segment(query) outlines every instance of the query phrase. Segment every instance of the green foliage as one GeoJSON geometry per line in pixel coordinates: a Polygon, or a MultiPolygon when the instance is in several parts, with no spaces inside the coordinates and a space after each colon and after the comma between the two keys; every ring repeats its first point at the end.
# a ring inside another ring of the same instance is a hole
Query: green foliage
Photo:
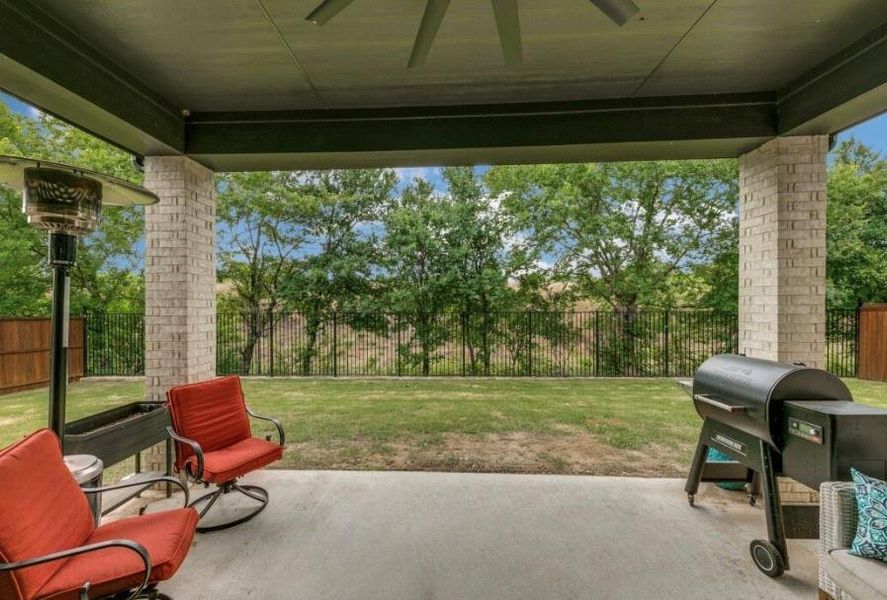
{"type": "MultiPolygon", "coordinates": [[[[496,344],[504,341],[518,344],[527,337],[525,325],[501,317],[506,313],[522,310],[528,306],[526,294],[531,280],[524,278],[523,284],[518,280],[532,268],[535,255],[518,239],[515,219],[503,209],[498,198],[489,197],[482,181],[471,167],[443,169],[443,177],[448,186],[447,209],[453,222],[444,233],[445,244],[451,253],[454,289],[453,308],[463,314],[469,374],[491,375],[491,353],[496,344]]],[[[515,364],[523,357],[515,356],[515,364]]]]}
{"type": "MultiPolygon", "coordinates": [[[[143,279],[138,272],[142,263],[140,241],[144,230],[143,211],[139,208],[125,209],[106,207],[103,212],[103,222],[99,229],[81,240],[78,251],[78,263],[72,271],[72,313],[100,310],[109,311],[141,311],[143,307],[143,279]]],[[[139,183],[143,177],[132,165],[130,155],[92,136],[47,115],[41,115],[37,121],[14,114],[4,105],[0,103],[0,153],[37,158],[79,166],[139,183]]],[[[0,192],[0,279],[6,287],[0,306],[0,315],[24,315],[45,314],[48,310],[49,275],[46,265],[45,234],[29,227],[20,212],[21,198],[3,188],[0,192]]]]}
{"type": "Polygon", "coordinates": [[[674,275],[710,260],[735,230],[733,213],[737,199],[736,161],[717,161],[674,161],[496,167],[487,172],[487,182],[493,191],[504,195],[506,205],[542,252],[555,256],[555,268],[560,278],[583,296],[601,301],[615,308],[635,309],[641,306],[673,306],[677,300],[667,284],[674,275]]]}
{"type": "Polygon", "coordinates": [[[409,333],[399,349],[402,362],[427,376],[433,362],[444,359],[437,351],[456,332],[462,331],[466,349],[466,367],[469,374],[491,374],[491,358],[494,347],[504,344],[511,349],[513,366],[525,364],[528,332],[523,311],[535,304],[544,305],[541,293],[548,279],[535,268],[537,252],[520,238],[516,220],[486,188],[482,179],[473,168],[447,168],[442,171],[445,193],[435,193],[428,181],[416,178],[384,212],[383,271],[382,281],[386,308],[402,314],[396,326],[409,333]]]}
{"type": "Polygon", "coordinates": [[[830,169],[828,182],[827,249],[828,300],[833,307],[854,308],[858,301],[881,302],[887,301],[887,160],[869,148],[852,139],[842,143],[834,151],[834,161],[830,169]]]}
{"type": "MultiPolygon", "coordinates": [[[[417,179],[396,193],[397,180],[391,170],[352,170],[239,173],[219,176],[218,273],[224,291],[218,305],[246,316],[243,330],[234,332],[227,362],[239,361],[239,371],[248,373],[256,345],[267,333],[274,310],[295,310],[304,315],[307,336],[294,359],[309,374],[319,340],[328,334],[333,313],[351,329],[400,334],[402,363],[427,374],[439,348],[459,330],[465,331],[469,374],[490,374],[493,347],[507,348],[515,365],[527,365],[534,345],[553,346],[578,334],[568,329],[527,327],[525,311],[571,308],[578,302],[624,310],[697,306],[723,311],[736,311],[738,258],[737,177],[735,160],[515,166],[490,168],[482,178],[474,168],[445,168],[441,172],[446,189],[437,194],[429,182],[417,179]],[[371,312],[391,311],[411,315],[395,324],[371,312]],[[454,326],[453,319],[463,319],[467,326],[454,326]]],[[[859,300],[887,302],[887,160],[852,139],[834,150],[828,185],[828,300],[831,306],[852,308],[859,300]]],[[[105,208],[102,228],[81,241],[78,264],[72,273],[72,311],[143,311],[142,240],[144,221],[142,210],[105,208]]],[[[128,154],[51,117],[25,118],[0,105],[0,152],[69,163],[141,183],[128,154]]],[[[24,315],[45,314],[49,307],[45,235],[26,224],[17,195],[0,189],[0,314],[24,315]]],[[[630,315],[623,323],[628,333],[639,327],[630,315]]]]}
{"type": "Polygon", "coordinates": [[[219,177],[217,185],[220,189],[217,214],[219,278],[228,284],[230,290],[219,303],[244,315],[245,331],[229,333],[243,340],[242,344],[226,346],[226,354],[222,359],[229,372],[249,374],[257,344],[272,324],[269,315],[284,305],[283,289],[296,274],[296,257],[303,247],[306,237],[302,227],[306,212],[300,202],[300,174],[293,172],[251,172],[227,174],[219,177]],[[232,351],[239,354],[239,368],[231,370],[232,351]]]}
{"type": "Polygon", "coordinates": [[[349,320],[349,314],[373,305],[375,290],[373,283],[374,268],[378,261],[377,253],[380,210],[386,203],[396,183],[396,177],[391,170],[333,170],[301,173],[300,177],[299,198],[302,219],[300,225],[306,242],[304,252],[296,259],[293,273],[284,286],[283,295],[289,305],[300,311],[306,319],[306,342],[300,358],[303,374],[309,374],[315,357],[318,338],[329,324],[335,310],[341,313],[344,322],[358,329],[374,324],[349,320]]]}
{"type": "Polygon", "coordinates": [[[387,206],[382,219],[386,233],[383,244],[382,259],[386,274],[384,281],[386,308],[404,315],[398,326],[410,329],[419,346],[418,351],[414,351],[412,341],[402,344],[398,351],[406,364],[421,365],[421,375],[429,375],[431,362],[442,358],[434,352],[447,338],[447,327],[440,317],[455,298],[455,283],[454,255],[447,242],[447,235],[454,223],[445,198],[435,195],[432,186],[426,181],[418,178],[387,206]]]}
{"type": "MultiPolygon", "coordinates": [[[[41,263],[45,254],[44,235],[27,225],[25,216],[21,212],[21,196],[0,185],[0,280],[4,289],[0,297],[0,315],[29,316],[44,314],[48,311],[48,298],[46,293],[49,285],[48,273],[41,263]]],[[[31,128],[27,119],[11,112],[4,104],[0,103],[0,154],[20,155],[25,153],[31,128]]]]}

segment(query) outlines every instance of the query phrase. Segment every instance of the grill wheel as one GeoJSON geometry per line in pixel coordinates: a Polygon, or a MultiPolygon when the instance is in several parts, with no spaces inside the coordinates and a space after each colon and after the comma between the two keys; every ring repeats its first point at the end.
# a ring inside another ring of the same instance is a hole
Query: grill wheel
{"type": "Polygon", "coordinates": [[[768,541],[758,539],[751,542],[749,549],[754,562],[761,572],[770,577],[779,577],[784,573],[785,569],[784,560],[782,554],[773,544],[768,541]]]}

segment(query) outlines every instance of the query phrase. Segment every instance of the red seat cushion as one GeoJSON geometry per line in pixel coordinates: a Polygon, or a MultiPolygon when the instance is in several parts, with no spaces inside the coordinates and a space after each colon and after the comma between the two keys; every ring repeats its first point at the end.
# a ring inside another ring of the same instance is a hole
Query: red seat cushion
{"type": "MultiPolygon", "coordinates": [[[[16,562],[83,545],[96,528],[85,496],[63,462],[58,437],[47,429],[43,429],[0,451],[0,562],[16,562]]],[[[0,599],[30,599],[65,565],[61,560],[13,572],[0,573],[0,599]]]]}
{"type": "MultiPolygon", "coordinates": [[[[152,562],[151,582],[164,581],[173,576],[184,560],[191,545],[198,519],[198,513],[190,507],[123,519],[97,528],[85,543],[89,544],[116,539],[125,539],[138,542],[148,550],[152,562]]],[[[91,582],[91,598],[137,587],[143,580],[144,564],[136,552],[123,548],[111,548],[77,556],[67,560],[38,593],[37,600],[76,600],[78,591],[85,581],[91,582]]]]}
{"type": "MultiPolygon", "coordinates": [[[[204,453],[204,473],[203,480],[212,483],[222,483],[233,480],[252,471],[259,469],[282,458],[284,449],[277,444],[258,438],[248,438],[224,448],[211,452],[204,453]]],[[[196,458],[192,456],[189,460],[192,472],[196,469],[196,458]]]]}
{"type": "MultiPolygon", "coordinates": [[[[228,447],[251,437],[250,423],[247,415],[239,377],[229,376],[203,382],[173,387],[167,393],[171,418],[173,427],[178,434],[198,442],[205,454],[228,447]]],[[[176,443],[176,468],[181,470],[193,454],[191,447],[185,444],[176,443]]]]}

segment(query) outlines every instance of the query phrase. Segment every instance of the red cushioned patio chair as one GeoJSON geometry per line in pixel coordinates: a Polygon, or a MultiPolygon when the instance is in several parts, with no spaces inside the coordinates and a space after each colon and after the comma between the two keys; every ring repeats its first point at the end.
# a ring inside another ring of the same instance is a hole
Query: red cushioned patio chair
{"type": "Polygon", "coordinates": [[[276,419],[255,414],[246,406],[239,376],[228,376],[207,381],[174,387],[167,392],[168,403],[172,426],[168,430],[176,445],[176,470],[185,472],[189,478],[204,485],[215,484],[218,489],[197,499],[190,506],[206,503],[199,513],[201,520],[221,495],[238,492],[258,502],[258,506],[243,516],[219,524],[198,526],[197,531],[204,532],[224,529],[247,521],[259,514],[268,503],[268,492],[259,486],[238,484],[237,479],[248,473],[264,467],[282,458],[285,445],[285,434],[281,423],[276,419]],[[249,417],[270,421],[277,429],[279,442],[252,437],[249,417]]]}
{"type": "MultiPolygon", "coordinates": [[[[42,429],[0,451],[0,597],[4,600],[82,600],[102,598],[160,600],[168,597],[158,592],[155,585],[174,576],[189,551],[198,520],[197,513],[190,507],[123,519],[97,527],[85,494],[124,488],[127,484],[85,490],[79,487],[64,463],[58,438],[49,429],[42,429]]],[[[159,476],[157,482],[168,482],[186,489],[176,478],[159,476]]],[[[185,504],[189,497],[185,489],[185,504]]]]}

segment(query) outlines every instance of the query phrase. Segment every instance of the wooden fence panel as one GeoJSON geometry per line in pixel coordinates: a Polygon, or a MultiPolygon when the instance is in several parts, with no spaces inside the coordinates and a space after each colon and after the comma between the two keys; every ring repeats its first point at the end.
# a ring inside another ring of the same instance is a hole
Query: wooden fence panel
{"type": "MultiPolygon", "coordinates": [[[[48,385],[49,376],[51,324],[49,319],[37,318],[0,318],[0,395],[48,385]]],[[[68,367],[69,379],[76,380],[83,376],[84,356],[84,320],[79,317],[72,317],[70,322],[68,356],[68,367]]]]}
{"type": "Polygon", "coordinates": [[[858,377],[863,379],[887,381],[887,304],[864,305],[860,310],[859,325],[859,364],[858,377]]]}

